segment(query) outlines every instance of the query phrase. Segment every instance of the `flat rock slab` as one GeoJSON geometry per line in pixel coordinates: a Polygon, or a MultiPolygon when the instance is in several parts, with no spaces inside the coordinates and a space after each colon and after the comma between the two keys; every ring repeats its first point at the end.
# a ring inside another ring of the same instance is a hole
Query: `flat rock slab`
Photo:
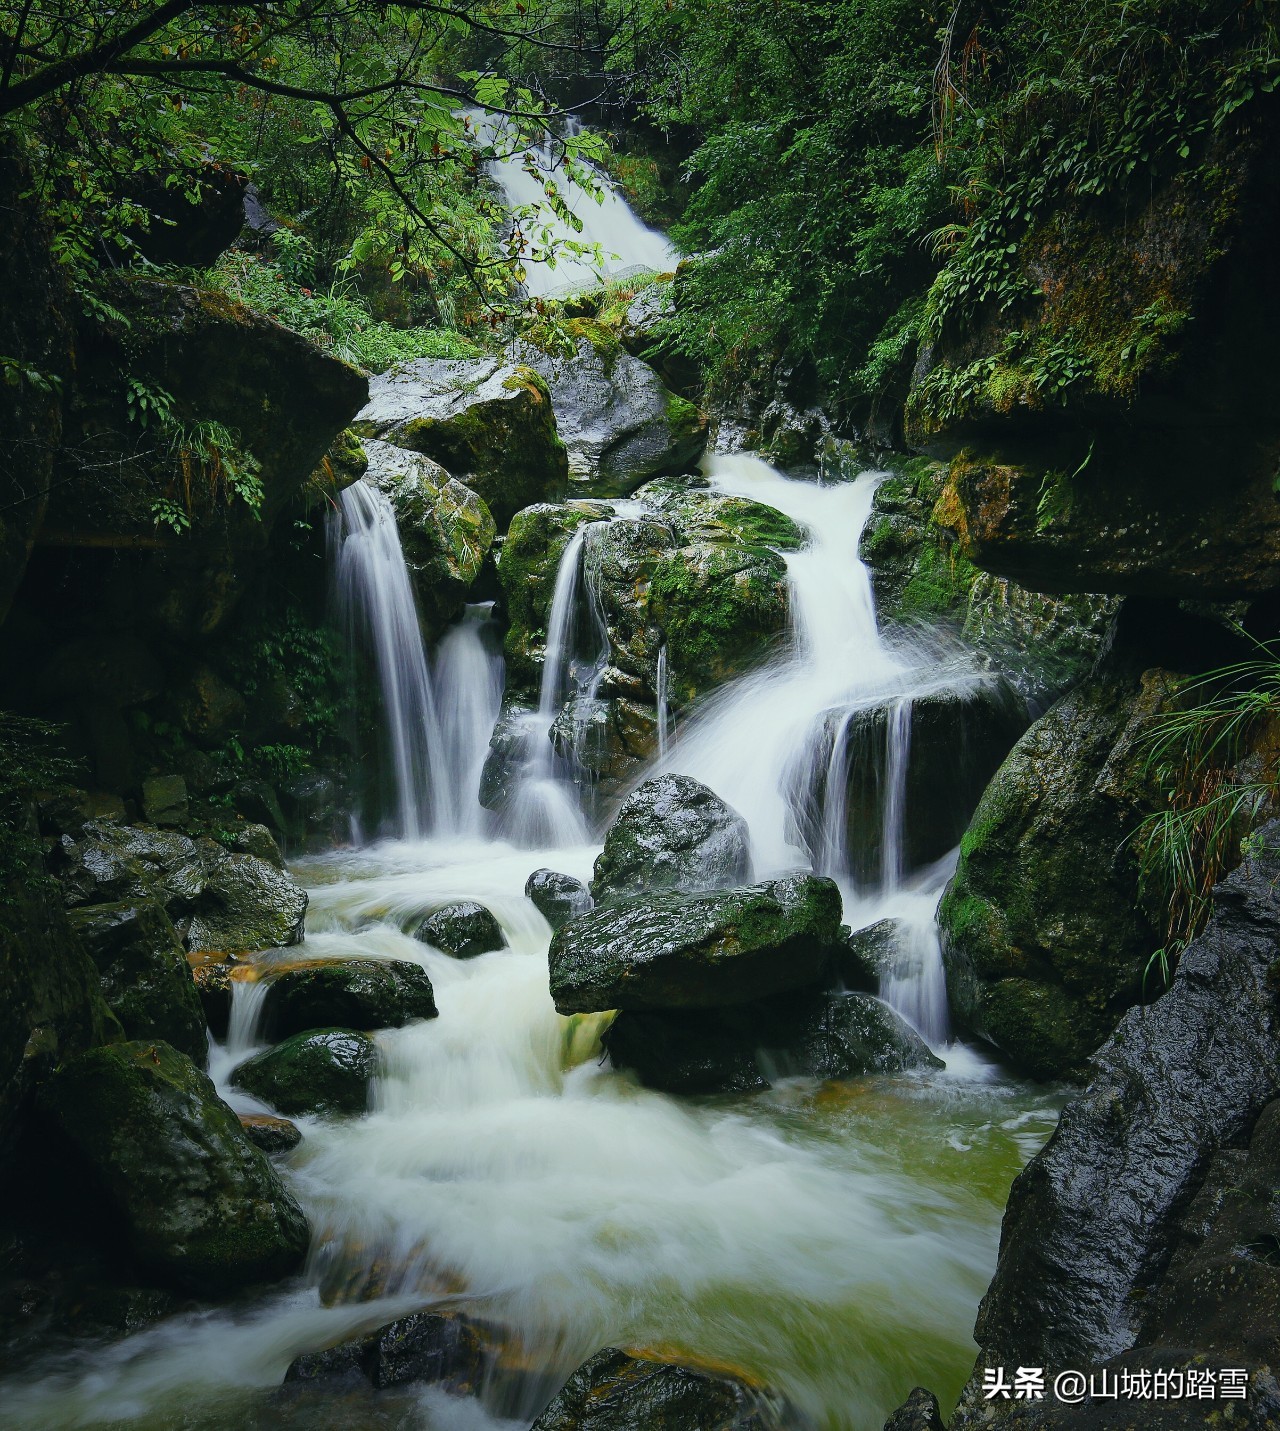
{"type": "Polygon", "coordinates": [[[840,931],[841,897],[833,880],[810,875],[797,875],[744,888],[700,895],[667,894],[621,901],[571,920],[554,935],[549,953],[551,990],[558,1012],[708,1008],[744,1003],[817,982],[825,971],[840,931]]]}

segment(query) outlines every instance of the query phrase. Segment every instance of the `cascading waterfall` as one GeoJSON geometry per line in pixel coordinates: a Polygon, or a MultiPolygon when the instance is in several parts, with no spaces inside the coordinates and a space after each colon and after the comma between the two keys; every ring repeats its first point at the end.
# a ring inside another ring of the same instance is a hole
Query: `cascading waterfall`
{"type": "Polygon", "coordinates": [[[382,697],[394,792],[394,832],[404,839],[419,839],[428,834],[480,835],[488,819],[477,794],[488,742],[501,703],[503,665],[490,603],[472,604],[442,638],[432,670],[424,644],[411,582],[390,500],[372,484],[360,481],[344,489],[330,521],[330,539],[334,554],[336,603],[352,650],[372,649],[382,697]]]}
{"type": "Polygon", "coordinates": [[[669,667],[667,647],[665,641],[658,651],[656,674],[656,706],[658,749],[659,759],[663,759],[667,755],[670,743],[669,686],[669,667]]]}
{"type": "Polygon", "coordinates": [[[553,263],[532,257],[530,244],[526,244],[524,285],[531,298],[597,285],[604,279],[638,268],[667,273],[676,267],[680,257],[665,235],[644,225],[621,197],[610,178],[592,165],[586,165],[601,193],[600,201],[570,180],[561,165],[557,171],[554,141],[520,145],[511,129],[495,116],[471,110],[470,116],[480,142],[494,145],[501,156],[486,166],[513,210],[533,210],[535,218],[525,226],[540,235],[546,229],[553,244],[600,245],[601,260],[562,249],[553,263]],[[550,173],[568,208],[582,224],[580,230],[570,226],[548,205],[545,187],[550,173]],[[526,167],[525,154],[536,156],[533,171],[526,167]]]}

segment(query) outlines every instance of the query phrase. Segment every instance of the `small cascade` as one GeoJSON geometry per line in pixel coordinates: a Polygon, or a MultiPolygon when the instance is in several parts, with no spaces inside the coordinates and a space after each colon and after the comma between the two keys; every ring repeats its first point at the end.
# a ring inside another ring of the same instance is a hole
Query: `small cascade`
{"type": "Polygon", "coordinates": [[[335,591],[338,610],[351,650],[372,649],[382,695],[393,785],[394,832],[406,839],[420,839],[428,829],[431,793],[445,773],[438,758],[439,742],[432,739],[437,723],[433,689],[409,573],[403,555],[393,509],[386,496],[370,484],[359,480],[343,490],[330,520],[330,541],[335,554],[335,591]]]}
{"type": "Polygon", "coordinates": [[[667,646],[665,641],[659,649],[656,676],[656,705],[658,752],[660,760],[667,755],[670,741],[669,694],[669,675],[667,646]]]}
{"type": "Polygon", "coordinates": [[[491,602],[466,605],[462,620],[449,629],[440,642],[432,667],[439,729],[435,736],[445,777],[433,790],[433,828],[438,832],[467,836],[483,835],[490,817],[479,803],[479,787],[491,733],[500,711],[504,676],[503,659],[491,602]]]}
{"type": "Polygon", "coordinates": [[[512,798],[503,817],[504,832],[517,843],[526,846],[579,844],[588,838],[587,825],[579,804],[576,765],[572,757],[558,751],[552,741],[552,728],[565,705],[589,689],[592,699],[605,663],[608,642],[597,639],[595,657],[585,668],[577,654],[581,636],[581,588],[587,587],[586,611],[602,626],[597,596],[583,577],[588,534],[596,523],[581,525],[569,540],[559,562],[547,624],[547,638],[537,711],[521,718],[522,762],[512,798]]]}
{"type": "Polygon", "coordinates": [[[885,779],[881,868],[881,885],[885,892],[891,892],[899,887],[903,878],[906,808],[906,790],[912,728],[912,699],[907,695],[893,703],[886,722],[885,779]]]}
{"type": "Polygon", "coordinates": [[[518,146],[517,137],[499,116],[469,111],[479,141],[495,146],[502,156],[485,166],[513,210],[533,211],[535,218],[523,221],[527,233],[547,233],[549,242],[600,246],[602,261],[563,250],[553,262],[533,257],[534,248],[546,249],[547,242],[526,240],[522,254],[525,290],[534,298],[598,285],[602,281],[638,268],[656,272],[671,271],[680,257],[664,234],[645,226],[629,207],[607,175],[587,164],[601,192],[600,201],[572,181],[555,154],[555,140],[518,146]],[[546,183],[555,182],[568,208],[582,224],[579,230],[566,223],[548,206],[546,183]]]}

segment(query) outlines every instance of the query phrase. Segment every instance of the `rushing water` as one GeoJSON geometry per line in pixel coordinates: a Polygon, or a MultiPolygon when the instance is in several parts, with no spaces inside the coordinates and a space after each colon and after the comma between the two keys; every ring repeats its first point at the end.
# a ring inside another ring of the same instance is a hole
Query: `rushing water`
{"type": "MultiPolygon", "coordinates": [[[[522,892],[530,871],[543,865],[586,879],[598,848],[578,805],[571,758],[553,752],[548,733],[565,703],[592,692],[604,659],[586,555],[593,527],[578,528],[557,573],[539,708],[527,717],[525,766],[506,830],[490,832],[475,797],[486,738],[498,710],[498,669],[488,610],[472,607],[430,661],[411,652],[417,627],[390,557],[380,504],[357,483],[337,564],[355,619],[372,629],[394,749],[437,792],[424,801],[411,782],[397,806],[407,838],[305,860],[295,867],[312,892],[304,946],[259,957],[413,959],[430,972],[441,1017],[378,1035],[383,1065],[366,1118],[298,1120],[305,1137],[286,1165],[316,1231],[302,1281],[245,1307],[175,1317],[112,1347],[76,1350],[0,1387],[8,1425],[45,1428],[115,1424],[145,1427],[397,1426],[454,1431],[525,1427],[571,1368],[604,1343],[654,1348],[742,1368],[778,1386],[820,1431],[869,1431],[919,1382],[954,1396],[973,1361],[972,1317],[995,1262],[999,1217],[1012,1177],[1053,1128],[1055,1099],[1000,1075],[964,1045],[948,1044],[934,908],[952,864],[903,868],[903,796],[912,703],[937,690],[976,691],[983,675],[947,647],[884,640],[857,547],[877,476],[826,486],[790,481],[754,458],[713,458],[712,484],[780,507],[810,532],[809,546],[787,558],[793,632],[769,662],[666,730],[656,766],[695,774],[748,817],[756,876],[813,864],[840,879],[851,924],[900,920],[901,958],[882,991],[945,1054],[947,1070],[829,1084],[793,1078],[756,1097],[676,1099],[648,1091],[598,1061],[602,1016],[558,1017],[547,991],[548,926],[522,892]],[[503,1328],[505,1369],[477,1403],[410,1391],[293,1412],[272,1393],[293,1357],[433,1301],[463,1307],[503,1328]],[[852,715],[886,706],[881,874],[861,884],[850,875],[843,790],[852,715]],[[500,919],[509,947],[470,961],[453,961],[410,936],[426,911],[459,897],[480,900],[500,919]],[[815,849],[805,848],[796,814],[797,791],[817,809],[815,849]],[[446,753],[449,773],[433,776],[430,743],[446,753]]],[[[234,1106],[255,1106],[226,1087],[226,1073],[256,1045],[261,984],[237,988],[228,1046],[214,1050],[211,1071],[234,1106]]]]}
{"type": "Polygon", "coordinates": [[[521,147],[493,116],[471,112],[481,142],[494,145],[500,155],[486,167],[512,210],[523,213],[525,288],[532,298],[593,286],[615,275],[640,268],[662,273],[674,269],[680,257],[664,234],[641,223],[606,174],[586,164],[598,191],[593,195],[572,181],[558,161],[555,141],[521,147]],[[582,226],[576,229],[559,217],[548,203],[545,185],[555,182],[562,200],[582,226]],[[575,254],[564,245],[599,246],[599,259],[593,253],[575,254]],[[561,245],[551,261],[533,254],[550,252],[553,245],[561,245]]]}

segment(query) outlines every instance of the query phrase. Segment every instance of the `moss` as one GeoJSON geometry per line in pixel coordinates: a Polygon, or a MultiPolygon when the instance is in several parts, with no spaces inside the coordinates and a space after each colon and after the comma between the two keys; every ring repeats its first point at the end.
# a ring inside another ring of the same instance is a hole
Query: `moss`
{"type": "Polygon", "coordinates": [[[952,617],[966,606],[974,583],[978,576],[978,569],[954,546],[943,547],[926,541],[919,549],[915,572],[904,588],[900,598],[900,606],[903,614],[920,617],[952,617]]]}

